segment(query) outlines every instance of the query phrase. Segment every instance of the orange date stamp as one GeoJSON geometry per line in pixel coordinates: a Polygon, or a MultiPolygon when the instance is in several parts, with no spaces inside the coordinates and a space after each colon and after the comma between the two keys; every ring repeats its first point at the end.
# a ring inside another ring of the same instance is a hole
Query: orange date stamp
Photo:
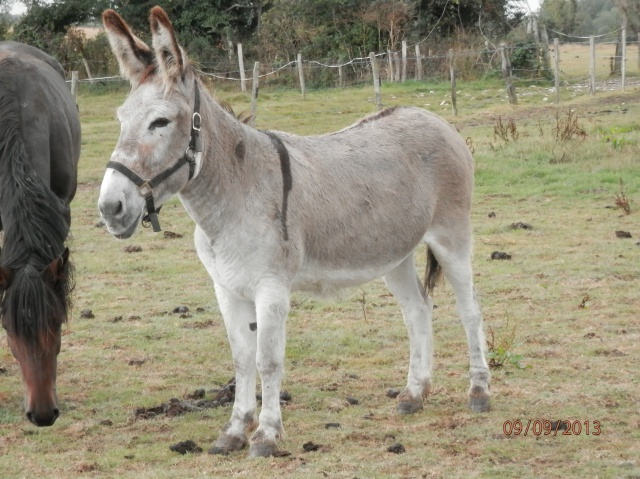
{"type": "Polygon", "coordinates": [[[600,421],[596,420],[587,420],[583,421],[577,420],[564,420],[552,421],[544,419],[538,419],[534,420],[530,419],[522,421],[518,419],[513,421],[508,420],[503,422],[503,433],[507,436],[557,436],[557,435],[570,436],[589,435],[598,436],[602,434],[600,421]]]}

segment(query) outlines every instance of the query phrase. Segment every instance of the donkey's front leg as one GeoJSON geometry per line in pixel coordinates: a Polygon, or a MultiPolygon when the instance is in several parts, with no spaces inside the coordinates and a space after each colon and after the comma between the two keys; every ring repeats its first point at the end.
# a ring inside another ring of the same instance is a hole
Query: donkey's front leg
{"type": "Polygon", "coordinates": [[[277,452],[277,441],[284,433],[282,423],[280,405],[280,390],[283,373],[285,350],[285,326],[290,304],[290,290],[283,285],[270,283],[259,288],[256,297],[257,329],[257,368],[261,377],[262,387],[262,407],[259,419],[259,426],[250,439],[250,455],[254,457],[259,456],[269,456],[277,452]]]}
{"type": "Polygon", "coordinates": [[[255,330],[256,323],[255,306],[253,302],[241,300],[228,291],[223,287],[216,284],[216,294],[221,312],[223,316],[232,353],[236,376],[235,397],[231,419],[223,428],[214,446],[209,452],[213,454],[225,454],[229,452],[242,449],[248,443],[246,432],[256,427],[256,398],[255,394],[256,384],[256,334],[255,330]]]}

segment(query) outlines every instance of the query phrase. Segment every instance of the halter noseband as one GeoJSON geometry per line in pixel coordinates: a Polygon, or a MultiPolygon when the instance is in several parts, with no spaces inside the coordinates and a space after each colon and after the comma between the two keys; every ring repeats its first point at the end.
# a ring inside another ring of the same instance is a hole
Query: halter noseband
{"type": "Polygon", "coordinates": [[[189,144],[181,158],[171,167],[155,176],[151,179],[143,179],[130,169],[121,163],[113,161],[108,162],[106,168],[111,168],[123,174],[135,184],[139,189],[141,194],[145,197],[147,213],[142,220],[142,224],[147,227],[151,224],[155,233],[161,231],[158,218],[158,214],[161,207],[156,210],[153,195],[153,189],[180,169],[186,162],[189,166],[189,174],[188,181],[194,177],[196,163],[195,160],[195,154],[202,151],[202,147],[200,139],[201,117],[199,112],[200,106],[200,97],[197,83],[194,79],[195,94],[194,111],[192,118],[190,140],[189,144]]]}

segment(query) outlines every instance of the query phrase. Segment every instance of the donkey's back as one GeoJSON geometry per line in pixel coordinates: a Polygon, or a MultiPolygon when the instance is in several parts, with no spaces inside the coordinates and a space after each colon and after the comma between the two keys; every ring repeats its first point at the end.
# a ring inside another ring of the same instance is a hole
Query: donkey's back
{"type": "Polygon", "coordinates": [[[289,233],[294,241],[301,241],[304,252],[304,265],[297,275],[294,286],[301,289],[323,290],[331,286],[346,286],[362,283],[385,274],[407,257],[432,229],[434,234],[446,227],[447,236],[465,238],[470,236],[470,210],[473,185],[473,160],[464,142],[452,126],[438,116],[418,108],[400,108],[396,107],[374,114],[338,132],[321,136],[303,137],[277,132],[291,156],[292,184],[288,213],[289,233]]]}

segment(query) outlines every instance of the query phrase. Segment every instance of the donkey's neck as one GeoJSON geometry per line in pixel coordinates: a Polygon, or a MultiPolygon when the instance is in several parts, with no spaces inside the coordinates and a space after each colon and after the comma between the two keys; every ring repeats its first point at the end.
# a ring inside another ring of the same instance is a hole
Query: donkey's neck
{"type": "Polygon", "coordinates": [[[242,185],[246,171],[247,137],[259,133],[237,120],[205,93],[203,97],[201,110],[202,120],[201,134],[202,144],[201,165],[196,177],[187,184],[180,193],[179,197],[192,219],[199,225],[208,230],[218,229],[222,222],[222,218],[231,212],[241,199],[242,185]]]}

